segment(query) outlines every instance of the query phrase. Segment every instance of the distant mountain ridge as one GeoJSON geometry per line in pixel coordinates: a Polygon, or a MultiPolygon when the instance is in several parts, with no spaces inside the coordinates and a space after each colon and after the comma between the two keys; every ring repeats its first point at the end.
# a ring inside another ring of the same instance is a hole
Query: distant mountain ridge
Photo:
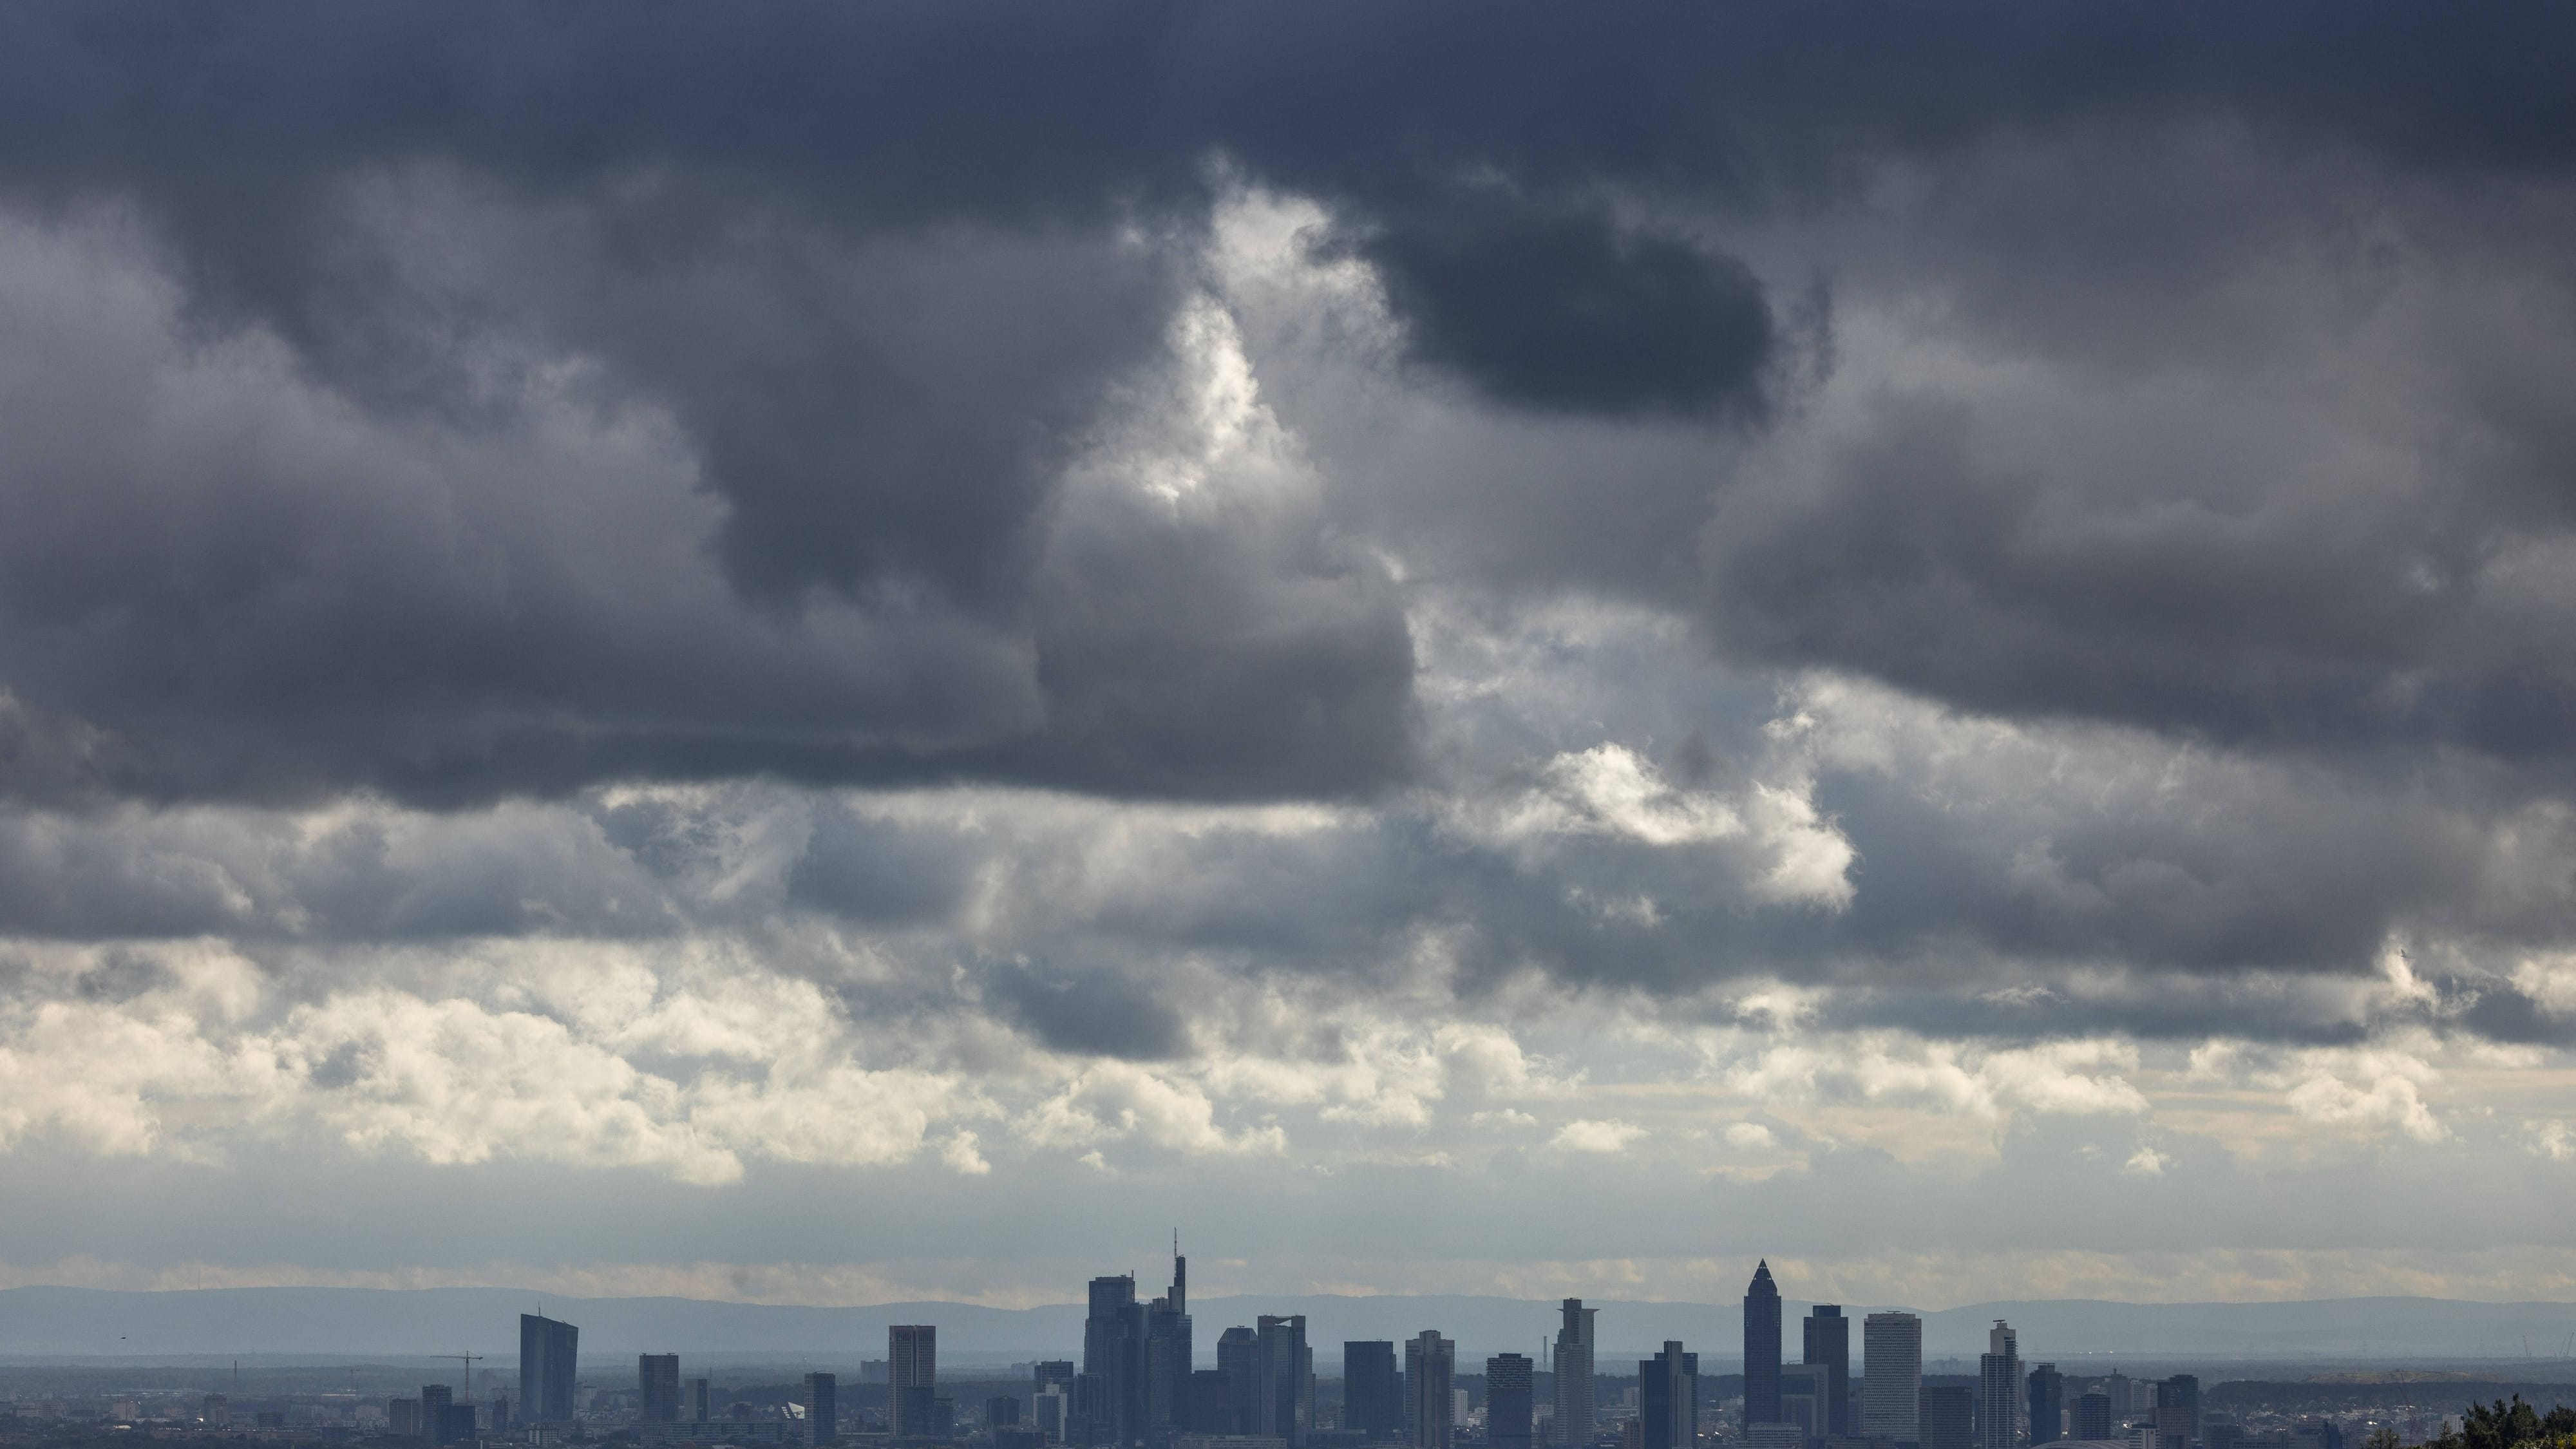
{"type": "MultiPolygon", "coordinates": [[[[1082,1305],[1069,1303],[1015,1310],[937,1301],[812,1308],[670,1298],[571,1298],[503,1288],[379,1289],[292,1287],[139,1292],[60,1287],[0,1289],[0,1355],[14,1359],[238,1354],[407,1356],[470,1351],[506,1359],[516,1353],[516,1315],[539,1309],[581,1325],[584,1358],[657,1350],[732,1356],[767,1354],[844,1362],[884,1356],[886,1326],[903,1322],[937,1323],[943,1358],[1073,1357],[1081,1340],[1082,1305]]],[[[1924,1312],[1926,1369],[1954,1356],[1972,1367],[1993,1318],[2015,1325],[2026,1361],[2111,1353],[2257,1359],[2565,1359],[2576,1342],[2576,1303],[2506,1303],[2386,1297],[2263,1303],[2134,1304],[2094,1300],[2008,1301],[1924,1312]]],[[[1508,1350],[1538,1351],[1558,1320],[1554,1301],[1464,1295],[1194,1297],[1191,1305],[1203,1354],[1224,1327],[1264,1313],[1305,1313],[1320,1373],[1338,1372],[1339,1344],[1345,1339],[1400,1339],[1434,1327],[1460,1343],[1462,1359],[1508,1350]]],[[[1587,1299],[1598,1310],[1604,1372],[1673,1338],[1693,1345],[1714,1371],[1735,1362],[1741,1339],[1736,1305],[1587,1299]]],[[[1793,1354],[1804,1301],[1787,1304],[1793,1354]]],[[[1844,1310],[1855,1318],[1882,1305],[1852,1305],[1844,1310]]]]}

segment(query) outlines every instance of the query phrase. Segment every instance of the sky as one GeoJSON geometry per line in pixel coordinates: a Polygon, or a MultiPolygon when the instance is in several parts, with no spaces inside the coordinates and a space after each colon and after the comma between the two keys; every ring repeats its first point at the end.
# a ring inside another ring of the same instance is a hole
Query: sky
{"type": "Polygon", "coordinates": [[[83,0],[0,10],[0,1283],[502,1285],[810,1303],[1070,1301],[1091,1274],[1154,1267],[1177,1227],[1201,1293],[1456,1292],[1725,1301],[1765,1255],[1791,1297],[1938,1307],[2005,1298],[2576,1297],[2576,351],[2576,14],[2539,9],[2292,3],[1588,8],[1513,3],[206,6],[83,0]]]}

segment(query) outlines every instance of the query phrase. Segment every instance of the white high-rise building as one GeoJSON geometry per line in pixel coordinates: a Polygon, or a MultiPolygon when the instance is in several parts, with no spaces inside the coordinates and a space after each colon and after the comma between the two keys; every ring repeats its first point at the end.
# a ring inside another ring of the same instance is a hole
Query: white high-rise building
{"type": "Polygon", "coordinates": [[[2017,1449],[2021,1442],[2021,1377],[2016,1334],[2004,1320],[1997,1319],[1990,1333],[1989,1351],[1981,1356],[1979,1385],[1976,1406],[1976,1432],[1979,1449],[2017,1449]]]}
{"type": "Polygon", "coordinates": [[[1919,1410],[1922,1381],[1922,1325],[1919,1316],[1891,1310],[1866,1316],[1863,1326],[1863,1381],[1861,1434],[1907,1441],[1919,1441],[1919,1410]]]}

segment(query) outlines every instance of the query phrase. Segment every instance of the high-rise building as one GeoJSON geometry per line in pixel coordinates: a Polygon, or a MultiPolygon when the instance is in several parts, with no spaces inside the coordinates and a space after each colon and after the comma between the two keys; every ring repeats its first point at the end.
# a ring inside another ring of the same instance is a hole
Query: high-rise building
{"type": "Polygon", "coordinates": [[[1067,1385],[1050,1384],[1035,1395],[1032,1402],[1034,1428],[1044,1443],[1061,1443],[1066,1439],[1071,1415],[1071,1395],[1067,1385]]]}
{"type": "Polygon", "coordinates": [[[1226,1377],[1224,1428],[1202,1427],[1206,1433],[1247,1434],[1258,1411],[1257,1400],[1261,1378],[1259,1363],[1259,1341],[1254,1328],[1237,1325],[1221,1334],[1217,1346],[1218,1371],[1226,1377]]]}
{"type": "Polygon", "coordinates": [[[1313,1365],[1304,1315],[1277,1316],[1263,1315],[1256,1318],[1253,1391],[1245,1432],[1253,1436],[1285,1439],[1290,1449],[1302,1449],[1313,1421],[1313,1365]]]}
{"type": "Polygon", "coordinates": [[[1803,1321],[1804,1337],[1802,1363],[1825,1370],[1825,1381],[1820,1390],[1822,1423],[1814,1432],[1839,1436],[1851,1434],[1849,1410],[1850,1384],[1850,1324],[1836,1304],[1818,1304],[1803,1321]]]}
{"type": "Polygon", "coordinates": [[[454,1403],[453,1387],[445,1384],[423,1385],[420,1395],[424,1434],[428,1433],[434,1428],[438,1411],[454,1403]]]}
{"type": "Polygon", "coordinates": [[[1142,1418],[1143,1433],[1149,1441],[1158,1442],[1184,1423],[1193,1358],[1192,1321],[1187,1311],[1186,1260],[1179,1254],[1176,1234],[1172,1281],[1168,1293],[1149,1304],[1143,1319],[1145,1339],[1139,1355],[1143,1371],[1142,1418]]]}
{"type": "Polygon", "coordinates": [[[1743,1299],[1744,1420],[1747,1424],[1780,1422],[1781,1415],[1779,1374],[1782,1354],[1782,1307],[1779,1293],[1765,1261],[1761,1261],[1743,1299]]]}
{"type": "Polygon", "coordinates": [[[1076,1414],[1083,1421],[1088,1442],[1122,1447],[1138,1442],[1142,1435],[1144,1307],[1136,1301],[1133,1274],[1096,1277],[1090,1281],[1081,1372],[1077,1381],[1076,1414]]]}
{"type": "Polygon", "coordinates": [[[1552,1439],[1559,1445],[1581,1445],[1590,1443],[1597,1417],[1594,1401],[1597,1310],[1585,1308],[1581,1299],[1567,1298],[1561,1304],[1561,1323],[1552,1352],[1553,1396],[1552,1439]]]}
{"type": "Polygon", "coordinates": [[[1489,1357],[1486,1362],[1486,1439],[1491,1449],[1532,1449],[1533,1404],[1535,1363],[1525,1355],[1507,1353],[1489,1357]]]}
{"type": "Polygon", "coordinates": [[[1990,1333],[1989,1351],[1980,1357],[1980,1374],[1975,1403],[1975,1432],[1978,1449],[2017,1449],[2021,1442],[2019,1417],[2024,1393],[2017,1347],[2017,1335],[2004,1320],[1996,1319],[1990,1333]]]}
{"type": "Polygon", "coordinates": [[[2030,1373],[2027,1380],[2027,1417],[2030,1443],[2035,1446],[2051,1443],[2063,1437],[2064,1386],[2062,1377],[2052,1363],[2040,1363],[2030,1373]]]}
{"type": "Polygon", "coordinates": [[[1455,1344],[1434,1330],[1427,1330],[1406,1342],[1405,1394],[1407,1442],[1415,1449],[1452,1449],[1454,1434],[1455,1344]]]}
{"type": "Polygon", "coordinates": [[[1193,1435],[1230,1436],[1238,1432],[1239,1422],[1229,1375],[1222,1370],[1194,1370],[1188,1383],[1181,1426],[1193,1435]]]}
{"type": "Polygon", "coordinates": [[[985,1403],[985,1423],[988,1428],[1015,1427],[1021,1422],[1021,1403],[1015,1395],[990,1396],[985,1403]]]}
{"type": "Polygon", "coordinates": [[[1667,1340],[1654,1358],[1640,1361],[1639,1423],[1642,1449],[1693,1449],[1696,1435],[1697,1407],[1697,1355],[1685,1352],[1682,1342],[1667,1340]]]}
{"type": "Polygon", "coordinates": [[[2113,1437],[2114,1419],[2111,1396],[2099,1390],[2084,1393],[2075,1400],[2072,1416],[2072,1438],[2078,1441],[2098,1442],[2107,1441],[2113,1437]]]}
{"type": "Polygon", "coordinates": [[[578,1326],[524,1313],[521,1317],[519,1402],[524,1419],[534,1423],[568,1423],[576,1417],[575,1397],[577,1380],[578,1326]]]}
{"type": "Polygon", "coordinates": [[[680,1419],[681,1387],[678,1354],[640,1354],[638,1364],[638,1417],[643,1423],[676,1423],[680,1419]]]}
{"type": "Polygon", "coordinates": [[[1918,1423],[1920,1449],[1975,1449],[1975,1391],[1963,1386],[1926,1386],[1919,1391],[1918,1423]]]}
{"type": "Polygon", "coordinates": [[[1812,1442],[1830,1433],[1827,1396],[1830,1379],[1826,1368],[1800,1364],[1784,1366],[1781,1372],[1782,1423],[1798,1426],[1803,1442],[1812,1442]]]}
{"type": "Polygon", "coordinates": [[[1043,1393],[1052,1387],[1061,1389],[1070,1394],[1075,1377],[1075,1364],[1068,1360],[1043,1360],[1033,1364],[1032,1394],[1043,1393]]]}
{"type": "Polygon", "coordinates": [[[809,1447],[833,1444],[838,1441],[837,1414],[837,1379],[835,1374],[827,1372],[810,1372],[803,1376],[801,1396],[805,1410],[805,1442],[809,1447]]]}
{"type": "Polygon", "coordinates": [[[919,1437],[931,1434],[936,1407],[936,1329],[934,1325],[889,1325],[889,1424],[895,1437],[919,1437]]]}
{"type": "Polygon", "coordinates": [[[1380,1440],[1392,1440],[1405,1432],[1404,1406],[1393,1340],[1345,1341],[1343,1362],[1344,1396],[1341,1429],[1366,1434],[1380,1440]]]}
{"type": "Polygon", "coordinates": [[[2160,1381],[2157,1386],[2158,1423],[2160,1432],[2166,1432],[2165,1409],[2180,1410],[2179,1423],[2186,1441],[2201,1438],[2199,1379],[2192,1374],[2177,1374],[2160,1381]]]}
{"type": "Polygon", "coordinates": [[[1919,1442],[1922,1326],[1920,1318],[1910,1313],[1890,1311],[1867,1315],[1863,1322],[1864,1351],[1861,1434],[1919,1442]]]}
{"type": "Polygon", "coordinates": [[[691,1421],[702,1424],[712,1419],[711,1389],[710,1380],[705,1377],[696,1377],[689,1380],[687,1390],[688,1410],[691,1421]]]}

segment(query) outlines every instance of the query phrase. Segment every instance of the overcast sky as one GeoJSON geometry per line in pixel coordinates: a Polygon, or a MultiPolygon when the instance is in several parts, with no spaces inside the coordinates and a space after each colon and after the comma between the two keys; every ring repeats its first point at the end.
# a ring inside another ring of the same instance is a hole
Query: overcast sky
{"type": "Polygon", "coordinates": [[[1766,1253],[1790,1296],[1939,1306],[2005,1297],[2576,1296],[2576,102],[2576,11],[2360,5],[1558,7],[1492,3],[204,6],[68,0],[0,12],[0,1282],[498,1284],[817,1302],[1066,1300],[1182,1232],[1201,1292],[1424,1291],[1727,1299],[1766,1253]]]}

